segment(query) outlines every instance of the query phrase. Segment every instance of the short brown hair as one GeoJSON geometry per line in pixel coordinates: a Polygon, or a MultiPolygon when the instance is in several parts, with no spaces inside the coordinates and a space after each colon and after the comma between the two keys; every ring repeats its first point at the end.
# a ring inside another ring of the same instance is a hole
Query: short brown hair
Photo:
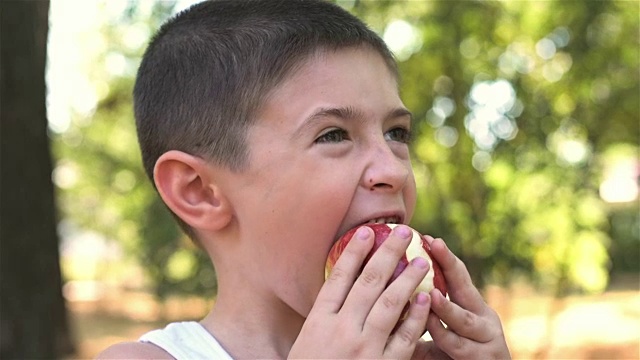
{"type": "MultiPolygon", "coordinates": [[[[134,110],[139,141],[145,170],[153,182],[153,170],[158,157],[170,150],[178,150],[201,157],[235,171],[241,171],[247,164],[249,156],[245,136],[266,96],[309,56],[317,51],[367,45],[380,53],[393,73],[397,75],[395,60],[382,39],[357,18],[337,5],[321,0],[216,0],[199,3],[180,13],[165,23],[151,41],[144,55],[138,72],[134,90],[134,110]]],[[[178,218],[182,228],[193,237],[189,228],[178,218]]]]}

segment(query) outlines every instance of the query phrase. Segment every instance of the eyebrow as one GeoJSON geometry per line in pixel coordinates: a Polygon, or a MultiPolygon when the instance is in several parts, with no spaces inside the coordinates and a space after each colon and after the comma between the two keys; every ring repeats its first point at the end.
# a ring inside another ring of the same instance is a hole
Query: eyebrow
{"type": "MultiPolygon", "coordinates": [[[[302,125],[298,129],[294,134],[297,135],[313,124],[317,120],[328,117],[346,120],[356,120],[363,121],[366,117],[363,112],[350,106],[345,107],[325,107],[317,109],[313,114],[306,118],[302,125]]],[[[391,110],[385,116],[385,120],[388,120],[403,117],[409,117],[410,121],[413,121],[413,115],[409,110],[403,107],[399,107],[391,110]]]]}

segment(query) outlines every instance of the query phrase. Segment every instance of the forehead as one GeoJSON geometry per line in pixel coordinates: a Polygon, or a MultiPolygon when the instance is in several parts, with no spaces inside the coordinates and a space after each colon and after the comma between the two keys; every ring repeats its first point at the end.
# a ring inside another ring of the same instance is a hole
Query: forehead
{"type": "Polygon", "coordinates": [[[275,87],[271,93],[277,93],[280,88],[288,86],[292,82],[300,81],[304,79],[309,80],[314,80],[325,79],[332,74],[341,70],[348,69],[354,70],[354,66],[361,70],[370,69],[374,68],[380,72],[379,75],[392,80],[397,87],[398,74],[395,67],[391,65],[387,59],[376,50],[365,44],[361,45],[341,48],[319,48],[299,60],[279,84],[275,87]],[[321,75],[320,78],[313,79],[314,74],[321,75]]]}
{"type": "Polygon", "coordinates": [[[282,117],[289,116],[296,114],[301,115],[318,107],[331,107],[335,106],[354,108],[363,112],[385,111],[392,107],[403,106],[399,96],[397,76],[394,68],[389,65],[383,56],[376,51],[368,47],[361,46],[332,50],[321,50],[314,53],[299,62],[297,66],[269,93],[262,105],[259,118],[274,112],[279,112],[282,117]]]}

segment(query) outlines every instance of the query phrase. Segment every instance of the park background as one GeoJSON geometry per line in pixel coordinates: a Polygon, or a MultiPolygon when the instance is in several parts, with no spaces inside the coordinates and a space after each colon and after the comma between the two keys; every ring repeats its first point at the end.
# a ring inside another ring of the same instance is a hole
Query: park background
{"type": "MultiPolygon", "coordinates": [[[[419,196],[413,228],[445,239],[454,252],[463,259],[488,302],[500,313],[514,358],[560,359],[565,358],[640,359],[640,210],[639,206],[640,40],[640,2],[625,1],[352,1],[337,2],[363,19],[386,40],[400,62],[402,98],[415,117],[412,151],[419,196]]],[[[2,247],[1,358],[89,358],[113,342],[130,340],[171,320],[200,318],[214,302],[216,271],[180,231],[144,176],[137,146],[131,104],[131,92],[139,60],[151,36],[164,20],[195,1],[54,0],[50,1],[4,1],[2,7],[2,247]]]]}

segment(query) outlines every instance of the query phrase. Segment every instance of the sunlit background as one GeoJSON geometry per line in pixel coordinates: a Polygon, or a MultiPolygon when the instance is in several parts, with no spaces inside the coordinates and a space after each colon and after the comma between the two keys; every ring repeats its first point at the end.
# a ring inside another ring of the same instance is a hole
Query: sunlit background
{"type": "MultiPolygon", "coordinates": [[[[337,2],[363,19],[382,36],[399,60],[404,101],[416,116],[416,135],[412,148],[419,196],[417,212],[411,225],[423,232],[442,237],[465,262],[488,301],[501,315],[514,358],[638,358],[640,349],[640,252],[638,124],[640,119],[638,2],[552,2],[534,1],[500,2],[377,2],[341,1],[337,2]]],[[[60,210],[61,262],[74,333],[79,342],[77,357],[90,357],[112,342],[135,339],[145,331],[172,320],[198,318],[208,310],[215,292],[215,272],[204,256],[179,232],[144,176],[138,153],[131,106],[131,91],[137,67],[148,40],[164,19],[198,1],[99,1],[51,0],[47,76],[49,133],[54,143],[55,167],[53,175],[60,210]]]]}

